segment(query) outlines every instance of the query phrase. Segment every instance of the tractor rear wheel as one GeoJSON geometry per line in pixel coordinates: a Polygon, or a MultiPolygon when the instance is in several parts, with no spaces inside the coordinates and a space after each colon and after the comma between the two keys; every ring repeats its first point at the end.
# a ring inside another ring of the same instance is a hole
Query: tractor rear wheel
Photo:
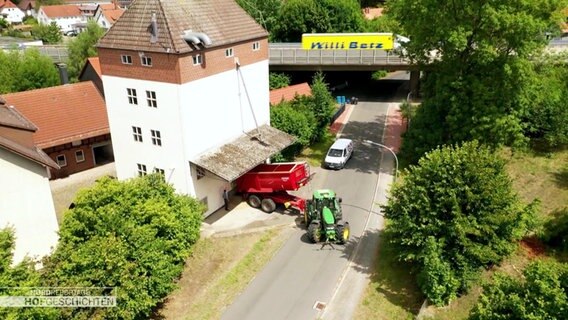
{"type": "Polygon", "coordinates": [[[320,224],[318,223],[311,223],[308,227],[308,237],[313,243],[317,243],[321,241],[321,231],[320,224]]]}
{"type": "Polygon", "coordinates": [[[260,198],[256,195],[253,194],[248,197],[247,202],[251,207],[255,208],[259,208],[261,204],[261,202],[260,198]]]}
{"type": "Polygon", "coordinates": [[[350,230],[349,223],[347,222],[344,223],[346,224],[340,224],[336,226],[337,238],[339,243],[341,244],[345,244],[349,239],[350,234],[350,230]]]}
{"type": "Polygon", "coordinates": [[[272,213],[276,208],[276,204],[273,199],[269,198],[264,198],[266,199],[262,199],[261,204],[261,210],[267,213],[272,213]]]}

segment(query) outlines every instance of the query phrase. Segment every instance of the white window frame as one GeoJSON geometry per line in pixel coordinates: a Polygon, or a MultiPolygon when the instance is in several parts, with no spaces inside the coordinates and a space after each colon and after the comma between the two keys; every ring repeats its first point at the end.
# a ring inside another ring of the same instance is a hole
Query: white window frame
{"type": "Polygon", "coordinates": [[[140,57],[141,61],[141,65],[147,67],[151,67],[152,65],[152,58],[149,56],[143,55],[140,57]]]}
{"type": "Polygon", "coordinates": [[[260,49],[260,42],[258,41],[254,42],[253,42],[252,46],[252,50],[255,51],[261,50],[260,49]]]}
{"type": "Polygon", "coordinates": [[[154,171],[154,173],[158,173],[165,176],[165,170],[160,168],[156,168],[155,166],[154,171]]]}
{"type": "Polygon", "coordinates": [[[233,57],[234,55],[234,51],[232,47],[231,48],[227,48],[225,51],[225,57],[230,58],[228,57],[233,57]]]}
{"type": "Polygon", "coordinates": [[[76,162],[79,163],[83,162],[85,161],[85,157],[84,152],[81,148],[81,150],[76,150],[75,153],[76,162]],[[80,153],[80,157],[79,155],[80,153]]]}
{"type": "Polygon", "coordinates": [[[63,167],[67,166],[67,163],[65,154],[60,154],[56,156],[56,160],[57,164],[61,167],[63,167]],[[60,157],[62,157],[62,160],[60,160],[60,157]]]}
{"type": "Polygon", "coordinates": [[[132,132],[134,140],[134,141],[143,143],[143,140],[142,131],[140,127],[132,126],[132,132]]]}
{"type": "Polygon", "coordinates": [[[197,54],[192,57],[193,61],[193,65],[195,66],[197,65],[201,65],[202,63],[202,56],[201,54],[197,54]]]}
{"type": "Polygon", "coordinates": [[[142,176],[147,175],[147,169],[146,165],[138,163],[137,164],[137,168],[138,176],[142,176]]]}
{"type": "Polygon", "coordinates": [[[138,105],[137,94],[137,93],[136,89],[132,88],[127,88],[127,95],[129,104],[136,105],[138,105]]]}
{"type": "Polygon", "coordinates": [[[151,136],[152,144],[158,146],[162,146],[162,143],[161,134],[159,130],[151,130],[151,136]]]}
{"type": "Polygon", "coordinates": [[[121,60],[122,64],[131,65],[132,65],[132,56],[128,55],[121,55],[121,60]]]}
{"type": "Polygon", "coordinates": [[[157,96],[155,91],[152,91],[146,90],[146,96],[148,108],[149,107],[157,108],[157,96]]]}

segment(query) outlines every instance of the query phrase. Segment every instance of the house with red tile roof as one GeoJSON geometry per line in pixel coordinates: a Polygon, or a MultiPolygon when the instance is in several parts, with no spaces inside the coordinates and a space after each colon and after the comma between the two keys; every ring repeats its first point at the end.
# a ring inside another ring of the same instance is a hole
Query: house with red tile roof
{"type": "Polygon", "coordinates": [[[0,17],[4,18],[7,21],[11,24],[18,24],[22,23],[24,16],[25,18],[25,13],[17,6],[13,2],[9,0],[0,0],[0,17]]]}
{"type": "Polygon", "coordinates": [[[35,0],[22,0],[18,3],[18,7],[24,12],[26,16],[33,16],[35,13],[34,9],[35,7],[35,0]]]}
{"type": "Polygon", "coordinates": [[[297,96],[311,96],[312,94],[311,89],[308,83],[300,83],[302,84],[293,85],[282,88],[276,89],[270,91],[270,104],[273,105],[280,103],[284,101],[291,101],[297,96]]]}
{"type": "Polygon", "coordinates": [[[95,11],[93,19],[97,22],[98,25],[107,30],[121,17],[125,9],[119,7],[118,4],[100,4],[95,11]]]}
{"type": "Polygon", "coordinates": [[[79,6],[75,5],[50,5],[48,6],[41,6],[38,11],[37,18],[39,23],[44,25],[48,25],[54,22],[59,26],[62,32],[66,32],[75,30],[75,25],[80,24],[84,24],[87,22],[88,16],[84,15],[81,10],[79,6]]]}
{"type": "Polygon", "coordinates": [[[86,62],[78,77],[79,81],[92,81],[95,85],[104,98],[104,90],[102,82],[102,76],[100,64],[98,57],[89,57],[86,62]]]}
{"type": "Polygon", "coordinates": [[[13,228],[16,237],[13,263],[19,263],[26,255],[32,257],[40,257],[49,254],[58,241],[58,225],[49,183],[49,169],[57,169],[58,165],[33,142],[33,135],[39,129],[17,110],[0,97],[0,175],[1,179],[0,188],[0,230],[8,226],[13,228]]]}
{"type": "Polygon", "coordinates": [[[8,94],[3,96],[9,106],[15,106],[24,116],[35,124],[38,129],[33,135],[33,141],[39,147],[54,161],[59,165],[60,169],[51,171],[53,178],[59,178],[103,164],[113,161],[113,156],[108,119],[104,100],[96,87],[92,82],[87,81],[78,83],[8,94]]]}

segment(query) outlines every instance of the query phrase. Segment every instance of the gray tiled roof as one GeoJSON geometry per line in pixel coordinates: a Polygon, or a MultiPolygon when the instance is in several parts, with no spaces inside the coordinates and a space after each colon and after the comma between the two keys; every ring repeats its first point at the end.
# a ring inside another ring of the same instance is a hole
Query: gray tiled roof
{"type": "Polygon", "coordinates": [[[253,130],[229,143],[207,152],[199,156],[191,162],[228,181],[233,181],[263,162],[278,152],[291,145],[295,141],[294,137],[277,129],[264,124],[257,130],[253,130]]]}
{"type": "Polygon", "coordinates": [[[194,49],[183,40],[184,31],[188,31],[205,33],[212,41],[211,47],[215,47],[252,39],[267,37],[268,33],[259,25],[233,0],[135,0],[128,9],[99,42],[98,46],[104,48],[157,52],[164,52],[183,53],[190,52],[194,49]],[[158,42],[153,44],[150,41],[150,29],[152,13],[156,13],[158,29],[158,42]]]}
{"type": "Polygon", "coordinates": [[[8,106],[4,98],[0,97],[0,126],[2,125],[17,128],[35,132],[38,128],[17,111],[12,106],[8,106]]]}

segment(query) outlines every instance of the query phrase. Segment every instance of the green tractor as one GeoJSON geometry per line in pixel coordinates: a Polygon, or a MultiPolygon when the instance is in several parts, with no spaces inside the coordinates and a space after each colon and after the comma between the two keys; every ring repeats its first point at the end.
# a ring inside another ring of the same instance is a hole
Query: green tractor
{"type": "Polygon", "coordinates": [[[308,230],[308,237],[314,244],[319,242],[344,244],[348,241],[350,234],[350,230],[348,222],[342,223],[341,198],[336,197],[336,193],[328,189],[314,191],[312,199],[307,200],[306,205],[307,207],[305,211],[304,217],[308,230]]]}

